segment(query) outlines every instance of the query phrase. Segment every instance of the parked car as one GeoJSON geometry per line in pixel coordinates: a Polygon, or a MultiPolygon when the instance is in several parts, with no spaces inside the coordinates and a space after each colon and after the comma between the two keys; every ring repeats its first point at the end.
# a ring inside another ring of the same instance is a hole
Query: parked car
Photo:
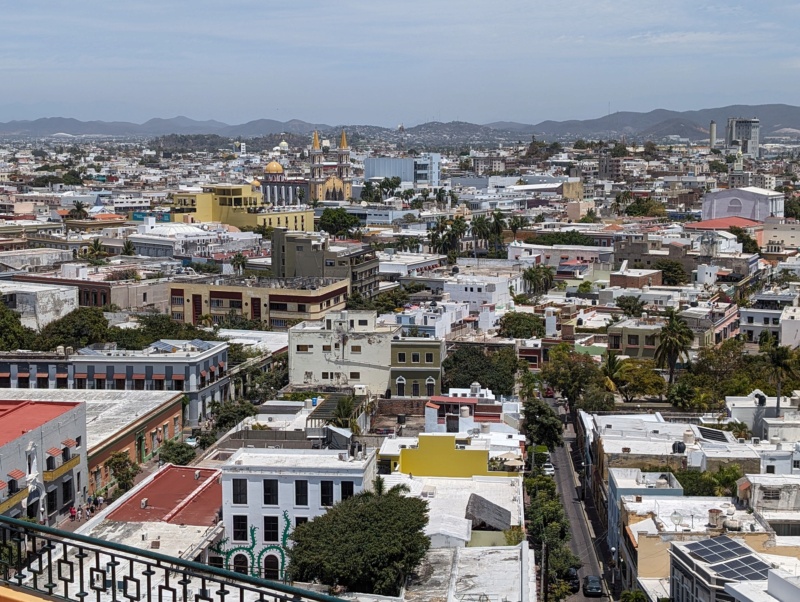
{"type": "Polygon", "coordinates": [[[555,468],[553,464],[548,462],[544,464],[543,463],[542,468],[544,475],[549,476],[554,476],[555,474],[555,468]]]}
{"type": "Polygon", "coordinates": [[[187,437],[184,442],[188,445],[193,448],[197,448],[199,446],[199,442],[197,438],[195,437],[187,437]]]}
{"type": "Polygon", "coordinates": [[[572,593],[576,593],[580,590],[581,584],[580,579],[578,573],[578,569],[574,568],[569,568],[566,573],[565,580],[568,584],[572,593]]]}
{"type": "Polygon", "coordinates": [[[583,582],[583,587],[582,587],[584,596],[589,597],[601,597],[604,595],[601,577],[594,575],[584,577],[583,582]]]}

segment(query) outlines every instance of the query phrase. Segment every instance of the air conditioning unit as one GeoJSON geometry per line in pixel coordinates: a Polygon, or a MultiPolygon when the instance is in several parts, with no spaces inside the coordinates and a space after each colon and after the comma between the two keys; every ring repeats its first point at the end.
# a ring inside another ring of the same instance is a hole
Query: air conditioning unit
{"type": "Polygon", "coordinates": [[[143,510],[144,509],[148,507],[148,498],[142,498],[140,502],[140,506],[143,510]]]}
{"type": "Polygon", "coordinates": [[[195,480],[199,480],[201,475],[201,474],[200,470],[195,470],[194,475],[195,480]]]}
{"type": "Polygon", "coordinates": [[[737,441],[740,444],[744,444],[746,443],[746,439],[744,438],[738,438],[737,441]]]}
{"type": "Polygon", "coordinates": [[[466,448],[466,446],[464,445],[457,445],[456,448],[458,449],[465,450],[466,448]]]}
{"type": "Polygon", "coordinates": [[[753,437],[751,440],[751,443],[755,445],[759,445],[761,440],[757,437],[753,437]]]}

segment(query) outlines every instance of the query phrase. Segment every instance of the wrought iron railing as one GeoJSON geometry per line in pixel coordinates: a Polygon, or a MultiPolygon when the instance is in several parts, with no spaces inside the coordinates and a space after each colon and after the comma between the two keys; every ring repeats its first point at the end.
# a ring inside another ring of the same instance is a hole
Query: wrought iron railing
{"type": "Polygon", "coordinates": [[[0,515],[0,581],[29,593],[74,602],[298,602],[306,601],[343,602],[339,598],[299,588],[145,550],[64,531],[0,515]]]}

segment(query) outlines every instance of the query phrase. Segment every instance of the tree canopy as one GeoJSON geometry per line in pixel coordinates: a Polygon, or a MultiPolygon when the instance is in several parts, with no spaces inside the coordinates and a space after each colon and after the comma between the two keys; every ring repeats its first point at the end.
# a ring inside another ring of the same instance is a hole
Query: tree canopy
{"type": "Polygon", "coordinates": [[[349,591],[390,596],[398,596],[407,575],[416,568],[430,547],[430,540],[423,531],[428,521],[427,502],[419,498],[402,496],[398,490],[388,492],[360,494],[336,504],[325,513],[296,528],[291,536],[294,544],[289,550],[289,574],[291,579],[302,581],[318,581],[326,585],[344,587],[349,591]]]}
{"type": "Polygon", "coordinates": [[[581,395],[593,384],[602,385],[602,377],[600,369],[593,359],[587,355],[578,353],[567,345],[562,343],[550,349],[550,361],[544,365],[541,371],[542,380],[561,393],[573,407],[580,399],[581,395]]]}
{"type": "Polygon", "coordinates": [[[543,322],[541,318],[531,313],[513,312],[508,312],[501,318],[500,323],[499,336],[508,338],[525,339],[544,336],[545,330],[543,322]]]}
{"type": "Polygon", "coordinates": [[[347,212],[345,208],[341,207],[337,208],[326,208],[321,215],[319,222],[319,229],[335,236],[342,236],[357,228],[360,224],[358,217],[347,212]]]}
{"type": "Polygon", "coordinates": [[[491,353],[485,353],[480,346],[461,346],[443,362],[444,375],[443,388],[468,388],[474,381],[490,389],[496,394],[503,395],[513,394],[516,377],[521,368],[527,370],[527,366],[520,362],[512,347],[505,347],[499,351],[491,353]]]}
{"type": "Polygon", "coordinates": [[[662,281],[664,285],[671,286],[676,286],[684,284],[689,280],[688,276],[680,262],[674,260],[663,259],[654,262],[653,269],[662,271],[662,281]]]}
{"type": "Polygon", "coordinates": [[[109,469],[119,488],[125,491],[129,490],[133,485],[136,477],[141,471],[141,467],[134,461],[130,457],[128,451],[119,451],[113,453],[104,465],[109,469]]]}
{"type": "Polygon", "coordinates": [[[171,463],[180,466],[188,465],[195,457],[195,450],[191,446],[184,442],[170,439],[164,442],[158,450],[160,462],[171,463]]]}

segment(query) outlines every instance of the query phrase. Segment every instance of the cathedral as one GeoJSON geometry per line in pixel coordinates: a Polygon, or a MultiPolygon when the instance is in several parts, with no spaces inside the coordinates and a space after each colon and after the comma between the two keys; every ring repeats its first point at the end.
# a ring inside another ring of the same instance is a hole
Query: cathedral
{"type": "Polygon", "coordinates": [[[309,182],[310,201],[345,200],[352,198],[352,170],[350,162],[350,150],[347,144],[346,133],[342,130],[339,145],[335,152],[336,156],[335,173],[326,174],[326,167],[324,153],[321,147],[318,132],[314,132],[310,154],[311,170],[311,176],[309,182]]]}

